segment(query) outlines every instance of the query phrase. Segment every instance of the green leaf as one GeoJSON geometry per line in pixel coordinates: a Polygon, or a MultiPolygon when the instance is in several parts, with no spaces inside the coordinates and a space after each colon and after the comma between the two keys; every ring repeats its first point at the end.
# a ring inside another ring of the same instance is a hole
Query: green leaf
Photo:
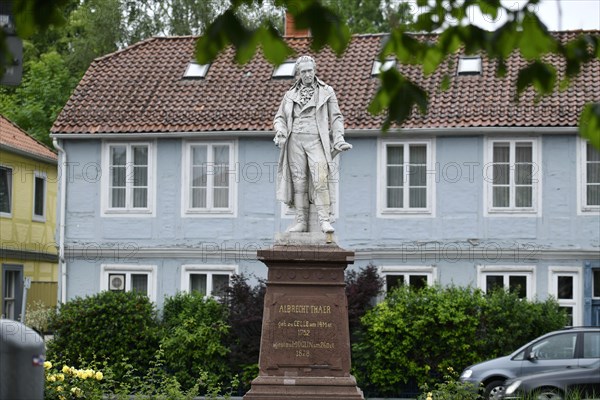
{"type": "Polygon", "coordinates": [[[443,78],[440,86],[442,91],[447,91],[450,87],[451,83],[451,79],[449,75],[447,74],[445,74],[443,78]]]}
{"type": "Polygon", "coordinates": [[[459,33],[456,27],[450,27],[440,34],[438,41],[438,46],[444,54],[451,54],[457,51],[461,46],[461,42],[459,33]]]}
{"type": "Polygon", "coordinates": [[[520,36],[519,48],[523,57],[529,60],[538,59],[542,57],[545,54],[556,51],[558,47],[558,42],[550,34],[546,27],[534,13],[527,13],[524,18],[522,25],[523,29],[520,36]]]}
{"type": "Polygon", "coordinates": [[[579,124],[579,132],[582,137],[588,139],[593,146],[600,151],[600,103],[589,103],[585,105],[580,117],[579,124]]]}
{"type": "Polygon", "coordinates": [[[333,12],[328,8],[323,6],[318,2],[314,2],[297,13],[292,11],[296,27],[300,29],[310,29],[312,36],[311,48],[315,51],[319,51],[327,45],[339,56],[346,50],[351,38],[350,30],[337,14],[333,12]]]}
{"type": "Polygon", "coordinates": [[[233,45],[236,51],[236,61],[239,63],[244,63],[249,61],[254,56],[258,39],[258,33],[245,28],[242,22],[235,14],[232,10],[228,10],[214,20],[204,35],[200,37],[196,43],[195,56],[198,62],[204,64],[212,62],[217,56],[221,52],[229,45],[233,45]]]}
{"type": "Polygon", "coordinates": [[[553,92],[556,82],[556,68],[550,64],[539,61],[535,61],[519,71],[517,79],[517,96],[521,94],[529,85],[533,85],[534,89],[540,94],[545,95],[553,92]]]}
{"type": "Polygon", "coordinates": [[[382,73],[380,76],[382,83],[370,104],[368,108],[369,112],[376,115],[387,109],[387,114],[384,121],[382,129],[387,132],[393,122],[401,125],[410,115],[415,105],[423,115],[427,111],[428,98],[427,93],[421,88],[403,76],[395,69],[391,69],[382,73]]]}
{"type": "Polygon", "coordinates": [[[500,6],[500,4],[496,1],[484,0],[480,0],[478,4],[482,14],[491,17],[492,20],[496,20],[498,14],[498,10],[500,6]]]}
{"type": "Polygon", "coordinates": [[[265,58],[271,63],[277,65],[282,63],[294,53],[293,49],[289,47],[273,26],[269,23],[268,25],[262,26],[258,32],[259,42],[262,48],[265,58]]]}
{"type": "Polygon", "coordinates": [[[381,53],[387,54],[391,53],[395,54],[397,59],[402,63],[409,64],[415,64],[421,61],[424,53],[425,44],[419,41],[409,34],[401,31],[395,31],[390,36],[381,53]]]}
{"type": "Polygon", "coordinates": [[[493,33],[492,33],[487,51],[494,57],[505,58],[509,57],[510,55],[518,45],[520,37],[520,33],[518,25],[516,21],[508,21],[493,33]]]}
{"type": "Polygon", "coordinates": [[[444,58],[444,54],[436,47],[431,47],[426,50],[423,61],[423,70],[425,75],[429,75],[433,73],[437,68],[444,58]]]}
{"type": "Polygon", "coordinates": [[[14,0],[13,5],[13,9],[17,31],[19,36],[23,38],[28,38],[39,30],[43,31],[52,25],[59,26],[64,24],[66,20],[62,9],[68,4],[68,0],[14,0]]]}

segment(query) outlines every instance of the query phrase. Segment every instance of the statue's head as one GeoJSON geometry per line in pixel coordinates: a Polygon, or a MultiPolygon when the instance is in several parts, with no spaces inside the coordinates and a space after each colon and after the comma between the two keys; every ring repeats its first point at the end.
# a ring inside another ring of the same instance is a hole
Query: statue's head
{"type": "Polygon", "coordinates": [[[295,64],[295,71],[299,74],[300,78],[305,85],[311,85],[314,81],[316,70],[316,65],[315,61],[312,57],[308,56],[300,56],[297,60],[295,64]]]}

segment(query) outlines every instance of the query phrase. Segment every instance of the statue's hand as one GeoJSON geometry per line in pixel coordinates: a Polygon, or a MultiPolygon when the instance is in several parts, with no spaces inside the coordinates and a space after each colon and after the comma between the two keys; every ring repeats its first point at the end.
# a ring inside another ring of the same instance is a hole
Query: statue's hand
{"type": "Polygon", "coordinates": [[[274,138],[273,140],[276,146],[280,148],[282,148],[286,141],[286,138],[284,134],[280,132],[278,132],[274,138]]]}
{"type": "Polygon", "coordinates": [[[334,148],[339,151],[346,151],[352,149],[353,146],[350,144],[344,141],[342,142],[340,142],[335,145],[334,148]]]}

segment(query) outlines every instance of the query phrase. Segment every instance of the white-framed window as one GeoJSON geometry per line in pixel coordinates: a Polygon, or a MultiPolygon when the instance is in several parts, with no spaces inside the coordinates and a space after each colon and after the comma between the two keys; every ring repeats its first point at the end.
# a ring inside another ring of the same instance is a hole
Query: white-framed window
{"type": "Polygon", "coordinates": [[[581,268],[577,267],[551,267],[549,269],[549,293],[556,298],[560,307],[565,310],[569,317],[568,325],[575,326],[582,324],[581,309],[582,293],[581,268]]]}
{"type": "Polygon", "coordinates": [[[403,285],[407,285],[412,288],[419,289],[424,287],[433,285],[437,278],[437,268],[433,266],[383,266],[379,268],[379,273],[384,279],[384,291],[388,292],[403,285]]]}
{"type": "Polygon", "coordinates": [[[221,297],[224,293],[225,289],[230,286],[231,276],[237,273],[238,267],[235,265],[182,265],[181,276],[181,290],[185,292],[198,292],[206,297],[221,297]]]}
{"type": "Polygon", "coordinates": [[[184,188],[182,196],[184,215],[212,216],[216,214],[222,216],[235,216],[237,183],[236,184],[234,163],[236,158],[236,149],[235,142],[231,141],[205,142],[201,141],[187,141],[183,145],[184,158],[182,175],[184,179],[184,188]]]}
{"type": "Polygon", "coordinates": [[[520,298],[533,299],[535,291],[534,282],[534,276],[535,266],[502,266],[494,265],[492,266],[477,266],[477,273],[478,287],[482,290],[487,293],[500,288],[517,293],[520,298]]]}
{"type": "Polygon", "coordinates": [[[487,138],[486,143],[484,178],[485,193],[484,198],[486,203],[485,208],[487,214],[516,214],[520,215],[527,214],[537,215],[540,210],[541,176],[541,158],[538,138],[509,139],[503,138],[487,138]]]}
{"type": "Polygon", "coordinates": [[[47,180],[46,174],[39,171],[34,171],[33,188],[33,204],[32,219],[35,221],[44,222],[46,219],[46,212],[45,214],[46,204],[47,180]]]}
{"type": "Polygon", "coordinates": [[[147,295],[151,301],[155,302],[157,294],[157,265],[152,265],[103,264],[101,267],[100,291],[104,291],[108,290],[115,291],[135,291],[147,295]]]}
{"type": "Polygon", "coordinates": [[[579,138],[578,161],[578,184],[579,188],[578,193],[580,207],[579,212],[584,213],[600,213],[600,152],[596,149],[586,140],[579,138]]]}
{"type": "Polygon", "coordinates": [[[429,215],[433,216],[434,204],[434,186],[435,182],[434,155],[434,140],[430,139],[423,140],[379,140],[379,152],[378,175],[382,178],[378,179],[378,217],[403,216],[413,214],[429,215]]]}
{"type": "Polygon", "coordinates": [[[103,171],[108,171],[102,175],[103,185],[103,211],[104,215],[118,214],[143,215],[153,214],[154,200],[154,144],[149,142],[105,142],[103,148],[103,171]]]}
{"type": "Polygon", "coordinates": [[[5,217],[12,217],[12,178],[13,172],[12,168],[5,166],[0,166],[0,216],[5,217]]]}

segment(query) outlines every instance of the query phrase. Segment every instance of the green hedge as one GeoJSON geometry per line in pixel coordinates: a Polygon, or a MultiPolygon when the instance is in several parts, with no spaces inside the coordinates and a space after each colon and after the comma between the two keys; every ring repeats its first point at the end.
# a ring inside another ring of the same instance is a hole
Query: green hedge
{"type": "Polygon", "coordinates": [[[404,286],[388,294],[387,298],[367,313],[362,319],[362,328],[358,334],[358,341],[352,345],[353,372],[362,387],[368,391],[376,392],[382,395],[399,393],[408,382],[420,385],[440,383],[448,370],[460,370],[473,363],[508,353],[545,332],[561,328],[566,324],[566,316],[553,299],[542,302],[531,302],[520,298],[515,294],[500,290],[487,295],[478,289],[454,287],[428,287],[417,291],[404,286]]]}
{"type": "Polygon", "coordinates": [[[57,313],[52,317],[49,326],[54,333],[54,339],[48,342],[48,358],[57,363],[62,363],[71,366],[85,365],[106,361],[110,364],[117,380],[123,379],[133,371],[143,372],[147,370],[159,344],[160,332],[156,309],[147,296],[131,292],[113,292],[107,291],[84,298],[78,297],[60,306],[57,313]]]}
{"type": "Polygon", "coordinates": [[[184,389],[189,389],[196,383],[203,372],[208,373],[208,378],[215,382],[224,381],[230,377],[227,360],[230,350],[225,344],[230,328],[226,322],[228,312],[226,307],[211,298],[205,299],[202,294],[196,292],[188,293],[180,293],[174,296],[166,298],[163,309],[163,321],[164,331],[161,342],[164,353],[165,365],[168,371],[173,374],[184,389]]]}

